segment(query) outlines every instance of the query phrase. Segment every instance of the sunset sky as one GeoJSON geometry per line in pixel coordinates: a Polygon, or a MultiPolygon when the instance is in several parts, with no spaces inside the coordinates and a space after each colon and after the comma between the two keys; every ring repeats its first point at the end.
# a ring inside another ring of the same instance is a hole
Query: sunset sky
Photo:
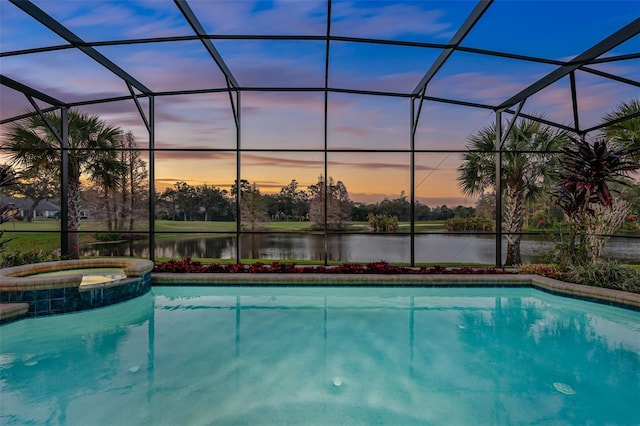
{"type": "MultiPolygon", "coordinates": [[[[325,36],[327,18],[327,2],[314,0],[234,1],[188,1],[207,34],[230,36],[211,40],[242,88],[324,88],[325,42],[320,40],[246,40],[233,35],[280,35],[325,36]]],[[[243,178],[256,183],[263,192],[275,192],[295,178],[303,189],[324,173],[322,149],[324,145],[324,93],[310,90],[305,92],[241,92],[241,137],[243,178]],[[296,149],[289,153],[262,151],[272,149],[296,149]]],[[[640,0],[604,1],[495,1],[461,46],[567,61],[635,19],[640,15],[640,0]]],[[[236,177],[236,133],[228,93],[156,97],[156,148],[189,150],[156,152],[156,186],[159,191],[177,181],[228,187],[236,177]]],[[[331,35],[446,44],[477,3],[464,1],[332,1],[331,35]]],[[[174,36],[193,36],[193,31],[173,1],[39,1],[32,2],[87,42],[174,36]]],[[[328,84],[330,88],[411,93],[439,53],[441,49],[336,41],[330,43],[328,84]]],[[[96,46],[97,50],[155,92],[226,88],[225,79],[199,40],[96,46]]],[[[0,56],[0,73],[68,103],[130,95],[124,82],[75,48],[25,55],[0,56]]],[[[328,149],[410,150],[410,99],[399,97],[328,93],[328,149]]],[[[552,65],[456,51],[426,89],[429,96],[496,105],[557,68],[552,65]]],[[[355,201],[376,201],[410,192],[410,152],[376,153],[328,153],[328,175],[344,182],[355,201]]],[[[464,150],[468,135],[493,122],[493,111],[425,101],[416,135],[416,150],[464,150]]],[[[460,153],[416,153],[416,197],[429,204],[473,204],[474,200],[461,196],[455,181],[460,153]]],[[[602,116],[621,102],[640,96],[640,88],[578,70],[576,74],[581,129],[598,124],[602,116]]],[[[7,1],[0,2],[0,45],[2,53],[68,43],[7,1]]],[[[556,122],[573,125],[569,80],[567,76],[528,99],[522,112],[543,115],[556,122]]],[[[133,132],[140,147],[148,147],[148,135],[132,100],[84,106],[81,111],[100,115],[104,120],[133,132]]],[[[23,95],[1,85],[0,94],[2,120],[32,109],[23,95]]],[[[597,70],[640,81],[640,58],[591,66],[597,70]]],[[[606,55],[622,55],[640,52],[640,36],[635,36],[606,55]]]]}

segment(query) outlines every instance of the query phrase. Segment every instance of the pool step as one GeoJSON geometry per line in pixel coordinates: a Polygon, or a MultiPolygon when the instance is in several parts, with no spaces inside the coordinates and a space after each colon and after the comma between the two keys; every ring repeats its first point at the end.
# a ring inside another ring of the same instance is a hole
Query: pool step
{"type": "Polygon", "coordinates": [[[20,319],[26,317],[27,312],[29,307],[29,303],[0,303],[0,323],[3,323],[20,319]]]}

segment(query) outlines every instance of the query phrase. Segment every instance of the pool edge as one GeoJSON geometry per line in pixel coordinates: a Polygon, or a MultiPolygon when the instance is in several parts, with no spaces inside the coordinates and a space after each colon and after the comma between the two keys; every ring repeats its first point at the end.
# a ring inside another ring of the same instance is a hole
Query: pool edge
{"type": "Polygon", "coordinates": [[[542,276],[529,274],[480,274],[476,275],[454,274],[413,275],[407,274],[305,274],[284,274],[280,273],[258,274],[202,273],[152,273],[152,286],[177,286],[181,285],[200,286],[279,286],[284,285],[307,286],[387,286],[408,287],[412,286],[427,287],[529,287],[557,295],[619,307],[640,312],[640,294],[599,287],[570,283],[542,276]]]}

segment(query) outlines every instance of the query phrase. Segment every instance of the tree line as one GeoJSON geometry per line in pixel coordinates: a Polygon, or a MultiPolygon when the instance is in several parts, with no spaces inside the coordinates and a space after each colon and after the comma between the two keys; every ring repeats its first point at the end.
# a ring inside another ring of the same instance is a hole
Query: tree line
{"type": "MultiPolygon", "coordinates": [[[[350,221],[369,221],[371,216],[395,217],[397,221],[406,222],[411,221],[411,204],[403,191],[397,198],[388,198],[376,203],[355,202],[351,200],[346,185],[340,180],[336,181],[330,176],[325,186],[324,176],[320,176],[315,184],[309,185],[306,190],[301,188],[297,180],[293,179],[277,193],[262,193],[256,184],[244,180],[240,181],[241,214],[242,224],[245,229],[258,230],[268,221],[309,221],[312,228],[325,229],[325,187],[327,188],[326,223],[327,228],[333,230],[345,229],[350,221]]],[[[191,185],[184,181],[180,181],[156,195],[156,218],[160,219],[180,221],[228,221],[236,219],[236,205],[237,183],[233,184],[230,191],[205,184],[201,185],[191,185]]],[[[416,200],[415,209],[415,219],[421,221],[471,217],[475,214],[475,208],[462,206],[450,207],[443,205],[431,207],[416,200]]]]}

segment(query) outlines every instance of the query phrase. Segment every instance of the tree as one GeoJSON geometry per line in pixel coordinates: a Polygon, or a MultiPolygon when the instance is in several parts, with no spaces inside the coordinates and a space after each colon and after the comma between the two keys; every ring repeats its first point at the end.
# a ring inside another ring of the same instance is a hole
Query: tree
{"type": "MultiPolygon", "coordinates": [[[[240,188],[241,194],[243,194],[249,190],[250,186],[249,182],[245,179],[241,179],[240,182],[240,188]]],[[[237,179],[232,185],[230,189],[230,192],[232,196],[236,196],[237,194],[238,188],[237,179]]]]}
{"type": "Polygon", "coordinates": [[[308,197],[305,191],[299,189],[297,180],[293,179],[287,186],[281,188],[280,192],[275,198],[276,210],[277,208],[276,216],[284,216],[285,221],[291,219],[300,221],[306,219],[309,209],[309,204],[308,197]]]}
{"type": "MultiPolygon", "coordinates": [[[[334,230],[339,230],[346,229],[347,222],[351,216],[351,210],[352,204],[346,187],[342,181],[334,182],[333,178],[329,177],[327,184],[327,212],[326,219],[327,229],[334,230]]],[[[324,228],[325,224],[325,180],[321,174],[317,183],[309,186],[310,199],[309,214],[310,220],[315,228],[324,228]]]]}
{"type": "Polygon", "coordinates": [[[248,186],[246,190],[241,193],[241,228],[252,231],[259,230],[261,223],[266,221],[266,209],[264,197],[261,194],[255,182],[248,186]]]}
{"type": "Polygon", "coordinates": [[[125,223],[128,219],[128,230],[133,231],[136,216],[136,212],[143,208],[141,201],[144,200],[146,192],[146,186],[148,174],[145,161],[140,158],[140,154],[133,134],[129,131],[122,136],[120,156],[120,161],[124,165],[120,188],[121,200],[119,220],[116,227],[118,230],[125,229],[125,223]]]}
{"type": "MultiPolygon", "coordinates": [[[[14,186],[17,183],[18,175],[10,165],[0,164],[0,190],[14,186]]],[[[17,212],[14,207],[8,204],[2,204],[0,207],[0,224],[10,221],[12,216],[17,212]]],[[[12,239],[2,239],[4,231],[0,229],[0,254],[1,254],[5,246],[12,239]]]]}
{"type": "Polygon", "coordinates": [[[495,212],[496,214],[495,201],[496,201],[495,192],[489,193],[483,193],[478,199],[475,206],[475,210],[476,216],[484,219],[495,220],[495,212]]]}
{"type": "Polygon", "coordinates": [[[407,198],[405,192],[401,191],[400,197],[390,200],[386,198],[378,204],[376,214],[380,214],[388,216],[394,216],[400,221],[410,221],[411,205],[407,198]]]}
{"type": "Polygon", "coordinates": [[[13,186],[18,183],[19,175],[12,169],[11,165],[5,164],[0,164],[0,189],[7,188],[13,186]]]}
{"type": "MultiPolygon", "coordinates": [[[[84,174],[90,181],[101,181],[103,185],[116,186],[120,183],[117,172],[110,176],[111,171],[120,170],[120,164],[115,151],[121,131],[116,127],[105,123],[98,117],[70,110],[68,116],[68,167],[67,171],[68,187],[68,235],[69,257],[74,259],[79,257],[80,201],[81,178],[84,174]]],[[[61,142],[47,124],[50,123],[54,129],[62,129],[61,116],[53,112],[44,114],[46,121],[39,115],[34,115],[15,123],[10,127],[6,137],[8,156],[11,162],[23,168],[30,174],[36,174],[45,170],[54,171],[60,176],[62,170],[61,153],[63,148],[61,142]]]]}
{"type": "Polygon", "coordinates": [[[181,219],[184,221],[195,220],[198,208],[199,208],[196,191],[194,187],[183,181],[179,181],[174,184],[173,200],[175,209],[176,219],[181,219]]]}
{"type": "MultiPolygon", "coordinates": [[[[616,120],[623,120],[603,128],[603,134],[615,144],[628,149],[632,156],[632,160],[640,164],[640,99],[634,98],[627,102],[623,102],[617,106],[615,110],[603,116],[603,121],[608,122],[616,120]],[[632,117],[625,120],[624,117],[632,117]]],[[[640,178],[636,175],[635,181],[629,180],[626,185],[611,185],[620,192],[620,197],[628,202],[630,210],[636,215],[640,214],[640,178]]]]}
{"type": "MultiPolygon", "coordinates": [[[[503,224],[507,241],[506,265],[521,264],[520,244],[525,214],[524,202],[537,198],[549,184],[557,164],[557,157],[552,153],[567,144],[568,138],[566,132],[552,128],[533,120],[521,119],[512,128],[504,141],[502,158],[503,192],[503,224]]],[[[495,160],[496,127],[495,123],[470,136],[467,151],[463,156],[463,163],[458,169],[458,185],[466,195],[482,195],[486,190],[496,187],[495,160]]]]}
{"type": "Polygon", "coordinates": [[[196,195],[200,206],[200,210],[204,212],[204,221],[215,220],[229,220],[233,218],[233,205],[227,195],[227,191],[211,186],[206,185],[196,186],[196,195]]]}
{"type": "Polygon", "coordinates": [[[636,98],[618,105],[615,110],[603,116],[603,121],[608,122],[622,120],[616,123],[607,126],[603,128],[603,134],[615,144],[621,147],[625,147],[633,154],[636,161],[640,161],[640,101],[636,98]],[[634,117],[623,120],[622,119],[636,114],[634,117]]]}
{"type": "Polygon", "coordinates": [[[21,195],[30,200],[31,204],[29,208],[26,212],[26,221],[31,222],[34,215],[33,213],[42,201],[47,200],[55,199],[59,197],[59,178],[50,170],[41,170],[36,173],[24,174],[15,186],[13,192],[21,195]]]}
{"type": "Polygon", "coordinates": [[[103,209],[107,217],[107,231],[113,231],[118,229],[118,203],[116,195],[119,188],[123,181],[123,177],[126,173],[126,167],[119,159],[115,152],[115,160],[109,169],[103,168],[99,168],[92,172],[93,180],[92,178],[93,185],[100,195],[100,199],[103,204],[103,209]]]}
{"type": "MultiPolygon", "coordinates": [[[[106,219],[107,231],[133,230],[135,219],[141,215],[147,208],[141,203],[146,200],[146,188],[148,174],[146,164],[141,158],[134,136],[131,132],[123,133],[118,139],[117,155],[120,165],[117,169],[109,171],[105,177],[107,185],[100,178],[94,182],[93,188],[99,196],[90,203],[95,209],[94,216],[106,219]],[[111,185],[108,180],[115,174],[119,175],[117,185],[111,185]]],[[[82,195],[90,195],[85,193],[82,195]]]]}

